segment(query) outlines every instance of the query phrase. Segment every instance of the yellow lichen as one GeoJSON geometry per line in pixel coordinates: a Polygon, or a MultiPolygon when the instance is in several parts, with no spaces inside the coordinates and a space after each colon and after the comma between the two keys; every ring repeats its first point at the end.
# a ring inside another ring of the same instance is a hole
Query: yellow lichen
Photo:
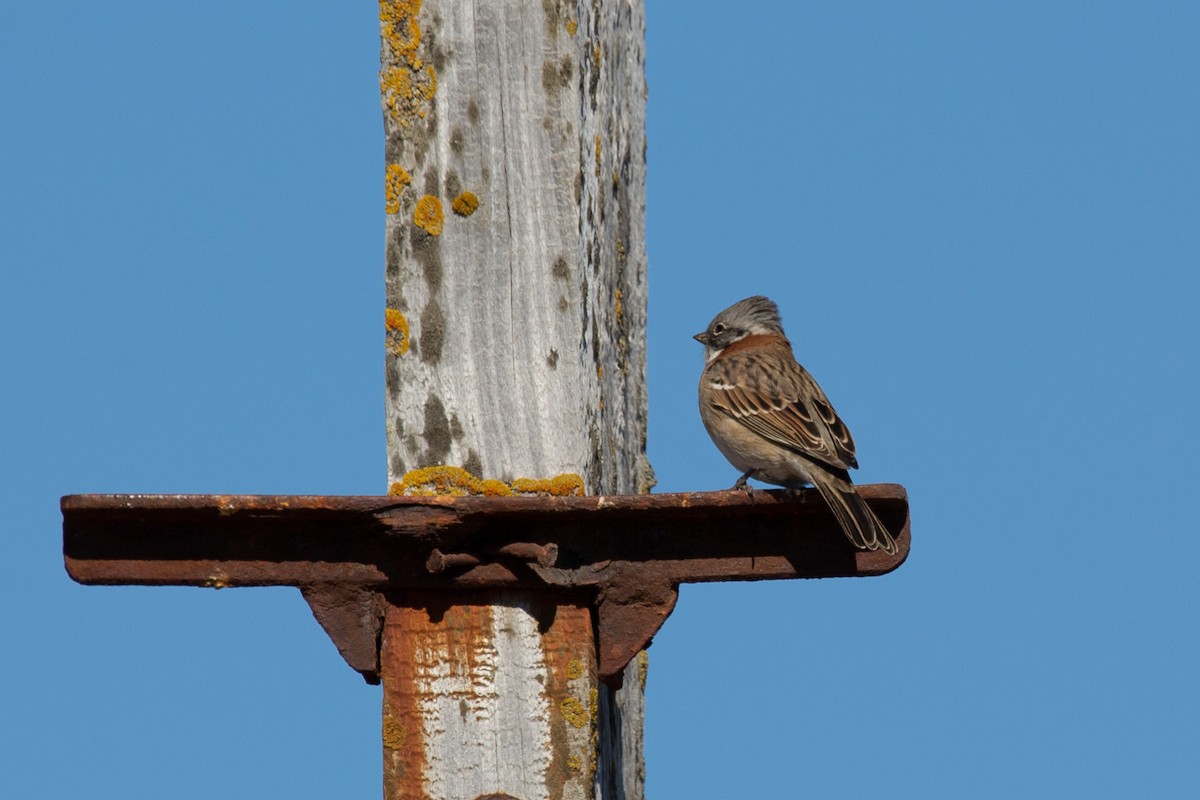
{"type": "Polygon", "coordinates": [[[567,473],[548,479],[537,479],[519,478],[511,482],[512,490],[518,494],[525,494],[559,496],[584,496],[584,486],[582,477],[573,473],[567,473]]]}
{"type": "Polygon", "coordinates": [[[573,772],[578,772],[582,766],[582,761],[577,754],[572,753],[567,756],[566,763],[567,769],[573,772]]]}
{"type": "Polygon", "coordinates": [[[565,27],[568,35],[573,37],[577,31],[578,25],[577,21],[573,20],[566,20],[565,27]]]}
{"type": "Polygon", "coordinates": [[[406,318],[398,309],[386,308],[385,313],[386,345],[389,353],[395,356],[403,356],[408,352],[410,343],[409,327],[406,318]]]}
{"type": "Polygon", "coordinates": [[[424,0],[380,0],[379,18],[381,25],[381,37],[390,47],[393,57],[406,63],[420,62],[415,55],[421,40],[422,33],[416,18],[424,0]]]}
{"type": "Polygon", "coordinates": [[[511,487],[503,482],[495,479],[484,479],[480,481],[481,494],[488,496],[511,496],[513,493],[511,487]]]}
{"type": "Polygon", "coordinates": [[[639,685],[640,689],[644,694],[648,675],[648,665],[649,659],[647,650],[644,649],[639,651],[637,658],[637,666],[639,685]]]}
{"type": "Polygon", "coordinates": [[[399,212],[400,208],[399,198],[402,191],[412,180],[411,175],[400,164],[388,164],[386,168],[385,187],[385,210],[387,214],[395,214],[399,212]]]}
{"type": "Polygon", "coordinates": [[[589,723],[589,714],[579,699],[574,697],[567,697],[562,700],[560,704],[560,709],[563,716],[567,723],[576,728],[583,728],[589,723]]]}
{"type": "Polygon", "coordinates": [[[594,147],[595,151],[595,175],[599,178],[601,170],[601,157],[602,153],[601,138],[598,133],[595,137],[594,147]]]}
{"type": "Polygon", "coordinates": [[[594,722],[598,720],[599,709],[598,690],[596,687],[589,690],[589,703],[591,720],[594,722]]]}
{"type": "Polygon", "coordinates": [[[393,484],[389,494],[428,496],[443,495],[462,496],[470,494],[483,494],[480,480],[460,467],[442,465],[420,468],[407,472],[398,484],[393,484]]]}
{"type": "Polygon", "coordinates": [[[422,32],[417,19],[423,0],[381,0],[379,13],[381,37],[384,43],[380,81],[381,93],[389,118],[406,128],[412,119],[424,117],[429,103],[438,89],[435,69],[418,57],[417,52],[422,40],[422,32]]]}
{"type": "Polygon", "coordinates": [[[423,83],[421,90],[422,95],[426,101],[432,100],[436,93],[438,84],[436,71],[432,64],[425,64],[424,69],[426,79],[423,83]]]}
{"type": "Polygon", "coordinates": [[[446,495],[451,496],[481,495],[486,496],[509,496],[515,494],[562,496],[583,496],[583,482],[581,476],[574,474],[566,474],[547,479],[516,479],[510,485],[495,479],[480,479],[460,467],[444,465],[438,465],[408,471],[400,480],[389,487],[389,495],[426,496],[446,495]]]}
{"type": "Polygon", "coordinates": [[[614,308],[615,318],[617,326],[623,326],[623,314],[622,293],[620,289],[616,289],[614,297],[614,308]]]}
{"type": "Polygon", "coordinates": [[[433,236],[438,236],[442,231],[444,220],[444,213],[442,205],[439,199],[432,195],[425,195],[418,202],[414,211],[413,223],[433,236]]]}
{"type": "Polygon", "coordinates": [[[406,319],[398,309],[390,308],[385,308],[385,326],[390,330],[401,330],[407,333],[408,327],[406,319]]]}
{"type": "Polygon", "coordinates": [[[385,749],[392,750],[399,750],[404,744],[407,737],[407,732],[405,728],[399,721],[389,714],[385,714],[382,723],[382,739],[385,749]]]}
{"type": "Polygon", "coordinates": [[[452,208],[455,213],[464,217],[469,217],[476,211],[479,205],[479,199],[475,194],[469,191],[462,191],[452,202],[452,208]]]}
{"type": "Polygon", "coordinates": [[[572,659],[568,661],[566,673],[569,680],[573,680],[582,676],[583,672],[583,667],[582,662],[578,659],[572,659]]]}

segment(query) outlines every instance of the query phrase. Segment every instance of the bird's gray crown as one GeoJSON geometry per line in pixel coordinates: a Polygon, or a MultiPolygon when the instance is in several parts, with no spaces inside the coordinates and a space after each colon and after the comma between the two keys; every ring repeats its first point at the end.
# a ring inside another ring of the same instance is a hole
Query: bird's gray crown
{"type": "Polygon", "coordinates": [[[713,320],[714,324],[719,321],[724,322],[726,326],[743,328],[752,334],[775,333],[783,333],[781,321],[777,305],[766,296],[756,295],[742,300],[732,305],[718,314],[713,320]]]}
{"type": "Polygon", "coordinates": [[[727,329],[738,329],[744,331],[746,335],[773,333],[783,334],[783,330],[777,305],[766,296],[756,295],[739,301],[717,314],[709,326],[710,331],[720,323],[727,329]]]}

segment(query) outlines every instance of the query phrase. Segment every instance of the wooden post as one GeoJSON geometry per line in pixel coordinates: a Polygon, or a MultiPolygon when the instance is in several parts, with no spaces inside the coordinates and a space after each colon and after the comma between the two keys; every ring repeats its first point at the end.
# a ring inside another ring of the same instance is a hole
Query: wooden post
{"type": "MultiPolygon", "coordinates": [[[[387,260],[387,428],[390,484],[411,486],[417,467],[460,466],[472,476],[508,482],[577,474],[588,494],[647,492],[654,481],[646,459],[644,179],[644,21],[641,1],[381,0],[381,91],[386,140],[387,260]]],[[[445,608],[427,608],[427,595],[392,598],[385,617],[381,656],[384,691],[385,797],[473,797],[499,792],[517,797],[641,798],[643,661],[634,660],[619,692],[597,681],[592,615],[587,608],[515,591],[448,600],[445,608]]]]}
{"type": "Polygon", "coordinates": [[[854,551],[826,506],[804,492],[722,492],[647,496],[654,477],[646,460],[643,21],[640,0],[595,0],[590,4],[381,0],[382,90],[387,138],[387,422],[390,480],[396,494],[440,494],[434,497],[76,495],[63,497],[65,564],[80,583],[209,586],[296,585],[350,666],[383,688],[384,797],[461,800],[567,798],[636,800],[643,795],[642,731],[645,648],[670,613],[682,582],[883,575],[907,557],[911,537],[906,492],[895,484],[858,488],[898,541],[897,553],[854,551]]]}

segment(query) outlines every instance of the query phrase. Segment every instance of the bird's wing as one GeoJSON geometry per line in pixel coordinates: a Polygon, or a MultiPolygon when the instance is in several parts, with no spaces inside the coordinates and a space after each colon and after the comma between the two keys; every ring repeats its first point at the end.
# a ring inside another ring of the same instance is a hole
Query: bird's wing
{"type": "Polygon", "coordinates": [[[708,365],[707,376],[714,391],[710,395],[713,408],[730,416],[760,436],[826,464],[845,469],[857,467],[853,438],[820,387],[807,371],[795,361],[789,350],[775,352],[768,358],[739,353],[716,359],[708,365]]]}

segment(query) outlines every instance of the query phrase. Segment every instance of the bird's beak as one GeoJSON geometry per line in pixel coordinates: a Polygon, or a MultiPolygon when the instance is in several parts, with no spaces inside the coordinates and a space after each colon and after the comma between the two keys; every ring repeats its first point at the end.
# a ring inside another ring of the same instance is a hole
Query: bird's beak
{"type": "Polygon", "coordinates": [[[693,335],[693,338],[697,341],[703,344],[708,345],[708,336],[707,331],[693,335]]]}

